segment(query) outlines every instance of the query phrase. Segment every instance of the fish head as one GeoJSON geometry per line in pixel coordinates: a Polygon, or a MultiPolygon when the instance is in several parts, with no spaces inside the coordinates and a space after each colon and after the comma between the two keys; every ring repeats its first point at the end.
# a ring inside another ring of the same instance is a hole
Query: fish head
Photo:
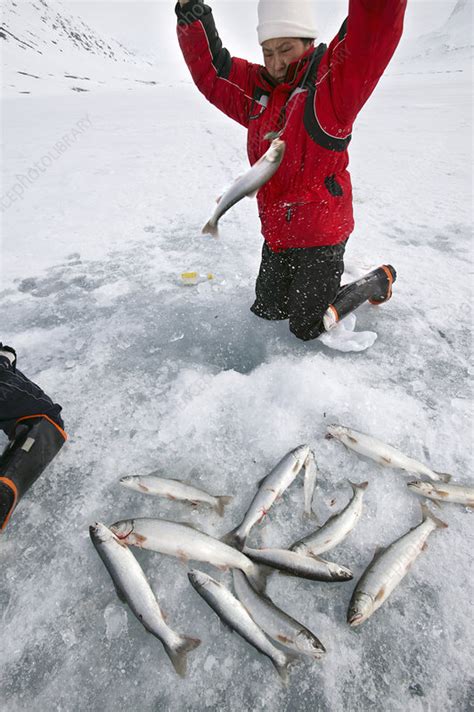
{"type": "Polygon", "coordinates": [[[292,452],[294,456],[297,460],[299,465],[303,467],[310,453],[310,449],[309,445],[303,444],[294,449],[292,452]]]}
{"type": "Polygon", "coordinates": [[[419,480],[421,481],[416,481],[408,483],[407,485],[409,489],[418,493],[423,494],[427,496],[433,494],[435,490],[434,486],[430,483],[426,482],[419,480]]]}
{"type": "Polygon", "coordinates": [[[136,486],[136,481],[135,477],[131,476],[125,476],[121,478],[120,477],[119,483],[123,486],[130,488],[135,488],[136,486]]]}
{"type": "Polygon", "coordinates": [[[134,533],[134,520],[132,519],[130,520],[125,520],[119,521],[111,525],[110,528],[111,532],[113,532],[120,541],[125,540],[129,544],[137,544],[138,542],[136,535],[134,533]]]}
{"type": "Polygon", "coordinates": [[[352,572],[347,568],[338,564],[331,562],[330,564],[328,561],[328,568],[330,573],[333,580],[339,581],[343,581],[352,580],[353,576],[352,572]]]}
{"type": "Polygon", "coordinates": [[[201,571],[196,569],[192,569],[192,570],[188,572],[188,578],[193,586],[193,587],[198,589],[201,588],[205,588],[212,580],[210,576],[205,573],[201,571]]]}
{"type": "Polygon", "coordinates": [[[341,441],[346,434],[347,429],[343,426],[333,424],[327,427],[326,439],[330,439],[335,438],[341,441]]]}
{"type": "Polygon", "coordinates": [[[297,650],[303,654],[308,654],[317,659],[321,658],[326,652],[326,650],[322,643],[313,635],[308,630],[301,629],[296,636],[295,643],[297,650]]]}
{"type": "Polygon", "coordinates": [[[266,153],[266,157],[269,162],[274,163],[280,163],[283,157],[285,151],[286,145],[284,141],[279,138],[275,138],[272,142],[269,148],[266,153]]]}
{"type": "Polygon", "coordinates": [[[365,621],[370,616],[373,611],[373,607],[374,603],[372,598],[369,594],[362,592],[356,592],[351,600],[347,616],[347,621],[352,627],[356,627],[365,621]]]}
{"type": "Polygon", "coordinates": [[[100,544],[111,540],[115,538],[114,533],[106,526],[99,522],[97,522],[89,527],[89,531],[91,539],[96,543],[100,544]]]}

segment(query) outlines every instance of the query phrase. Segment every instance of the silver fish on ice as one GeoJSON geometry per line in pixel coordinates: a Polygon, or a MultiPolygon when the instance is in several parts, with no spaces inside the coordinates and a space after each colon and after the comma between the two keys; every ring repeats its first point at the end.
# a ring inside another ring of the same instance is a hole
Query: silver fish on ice
{"type": "Polygon", "coordinates": [[[316,517],[312,509],[312,501],[318,472],[316,464],[314,452],[310,450],[304,464],[304,516],[309,517],[316,518],[316,517]]]}
{"type": "Polygon", "coordinates": [[[386,600],[408,572],[416,559],[425,547],[428,536],[437,528],[446,528],[448,525],[436,518],[428,508],[422,504],[423,522],[398,539],[386,548],[378,551],[357,584],[351,599],[347,616],[347,622],[352,626],[358,626],[369,618],[386,600]]]}
{"type": "Polygon", "coordinates": [[[430,499],[437,502],[443,502],[461,504],[470,507],[474,507],[474,487],[464,486],[466,485],[443,484],[419,481],[407,483],[409,489],[419,495],[430,499]]]}
{"type": "Polygon", "coordinates": [[[275,501],[288,487],[296,477],[302,468],[309,453],[309,445],[301,445],[285,455],[266,477],[260,482],[259,487],[241,524],[226,535],[221,539],[226,543],[241,549],[253,526],[264,518],[275,501]]]}
{"type": "Polygon", "coordinates": [[[233,574],[234,588],[238,598],[258,626],[270,637],[284,647],[295,653],[319,659],[326,653],[325,648],[319,639],[307,628],[275,605],[273,601],[266,595],[258,593],[252,586],[241,571],[234,569],[233,574]]]}
{"type": "Polygon", "coordinates": [[[353,490],[353,497],[346,507],[340,512],[331,517],[318,529],[314,532],[293,544],[289,549],[300,554],[317,556],[335,547],[344,540],[356,525],[360,518],[362,513],[362,507],[363,497],[368,484],[367,482],[356,484],[349,482],[353,490]]]}
{"type": "Polygon", "coordinates": [[[312,580],[330,582],[338,582],[351,580],[353,576],[352,572],[347,568],[338,564],[324,560],[320,558],[298,553],[284,549],[252,549],[244,546],[243,552],[250,558],[261,565],[278,569],[288,574],[298,577],[312,580]]]}
{"type": "Polygon", "coordinates": [[[205,573],[198,570],[193,570],[187,574],[192,585],[199,594],[217,614],[230,628],[238,633],[249,643],[261,653],[268,656],[286,685],[288,678],[288,667],[295,658],[291,655],[275,647],[260,628],[254,621],[240,601],[223,585],[205,573]]]}
{"type": "Polygon", "coordinates": [[[243,175],[236,179],[226,192],[221,196],[213,214],[202,230],[202,234],[210,234],[216,236],[218,233],[218,223],[221,217],[234,205],[246,196],[253,197],[263,185],[269,181],[276,172],[282,161],[285,150],[285,142],[279,138],[275,138],[263,156],[243,175]]]}
{"type": "Polygon", "coordinates": [[[120,540],[126,544],[158,552],[176,557],[185,562],[192,560],[206,562],[220,569],[239,568],[250,578],[258,590],[262,589],[264,582],[261,571],[252,561],[239,551],[187,524],[182,524],[160,519],[148,518],[138,518],[116,522],[110,528],[120,540]]]}
{"type": "Polygon", "coordinates": [[[224,507],[234,499],[230,496],[214,496],[190,484],[179,480],[160,477],[153,472],[148,475],[142,476],[128,476],[122,477],[119,481],[121,485],[130,489],[150,495],[159,496],[172,500],[187,501],[194,505],[203,503],[210,506],[222,517],[224,513],[224,507]]]}
{"type": "Polygon", "coordinates": [[[375,461],[382,466],[402,469],[408,472],[426,476],[433,480],[444,481],[448,481],[452,478],[450,474],[436,472],[425,465],[405,455],[401,452],[393,447],[371,436],[343,426],[333,425],[328,427],[326,438],[329,439],[335,438],[341,442],[347,447],[362,455],[375,461]]]}
{"type": "Polygon", "coordinates": [[[114,583],[117,593],[121,600],[127,603],[134,614],[146,629],[161,641],[176,671],[180,676],[184,676],[186,672],[187,653],[195,648],[200,644],[200,640],[180,635],[170,628],[165,622],[158,603],[154,594],[139,563],[125,544],[116,537],[114,533],[101,523],[97,523],[89,528],[92,542],[109,573],[114,583]]]}

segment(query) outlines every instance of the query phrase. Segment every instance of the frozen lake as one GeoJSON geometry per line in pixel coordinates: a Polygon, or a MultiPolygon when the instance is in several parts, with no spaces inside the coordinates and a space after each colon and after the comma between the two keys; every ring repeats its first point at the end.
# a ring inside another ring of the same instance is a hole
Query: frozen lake
{"type": "MultiPolygon", "coordinates": [[[[305,441],[313,447],[321,473],[313,503],[321,521],[346,504],[351,491],[347,481],[369,481],[363,516],[354,533],[327,557],[351,567],[357,580],[379,546],[385,546],[421,520],[419,500],[405,488],[409,477],[365,461],[323,438],[327,424],[337,422],[371,433],[464,483],[472,483],[472,395],[470,386],[472,271],[470,172],[470,84],[468,72],[431,72],[421,65],[416,73],[394,72],[387,76],[359,119],[350,148],[357,226],[347,249],[347,267],[358,273],[388,261],[399,271],[393,299],[383,307],[362,306],[357,327],[379,333],[374,346],[362,354],[340,354],[317,343],[299,343],[282,323],[264,323],[249,312],[261,246],[255,200],[240,204],[224,217],[219,241],[199,235],[218,194],[245,166],[245,132],[222,117],[186,82],[127,91],[9,98],[4,101],[4,194],[66,135],[71,145],[43,171],[3,213],[1,340],[17,347],[20,367],[63,405],[70,442],[22,504],[0,542],[1,684],[3,705],[10,710],[198,710],[405,711],[472,710],[474,697],[472,614],[473,514],[456,505],[438,512],[450,528],[432,534],[427,549],[387,603],[360,629],[351,630],[344,619],[355,582],[328,585],[274,575],[268,587],[275,602],[314,631],[328,649],[324,661],[296,665],[284,690],[270,663],[224,627],[189,585],[184,564],[146,551],[138,555],[172,627],[203,642],[190,656],[187,679],[177,679],[161,646],[118,601],[111,582],[88,538],[88,525],[97,520],[107,523],[129,516],[157,516],[189,522],[219,536],[240,522],[259,481],[286,451],[305,441]],[[223,521],[213,513],[146,497],[119,487],[118,478],[160,468],[165,476],[189,478],[212,493],[235,495],[223,521]],[[178,276],[189,269],[216,277],[196,287],[181,287],[178,276]]],[[[252,537],[252,543],[285,546],[304,533],[302,483],[298,479],[252,537]]],[[[230,584],[230,574],[214,574],[230,584]]]]}

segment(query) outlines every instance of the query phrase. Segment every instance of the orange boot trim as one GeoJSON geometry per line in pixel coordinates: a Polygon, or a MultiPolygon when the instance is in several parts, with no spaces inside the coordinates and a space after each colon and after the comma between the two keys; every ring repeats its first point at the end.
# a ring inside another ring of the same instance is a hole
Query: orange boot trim
{"type": "Polygon", "coordinates": [[[0,527],[0,531],[4,530],[16,506],[18,499],[18,491],[16,486],[13,481],[8,478],[0,476],[0,482],[2,482],[6,485],[13,491],[14,495],[14,501],[12,506],[4,522],[0,527]]]}
{"type": "Polygon", "coordinates": [[[45,414],[34,414],[36,415],[23,416],[16,421],[16,424],[29,419],[40,418],[44,418],[50,422],[61,434],[65,441],[68,439],[68,435],[66,433],[58,424],[45,414]]]}
{"type": "Polygon", "coordinates": [[[382,265],[380,269],[383,269],[387,277],[388,281],[387,293],[385,297],[381,300],[371,299],[368,300],[370,304],[377,305],[381,304],[387,301],[391,298],[392,294],[393,277],[391,272],[386,265],[382,265]]]}
{"type": "Polygon", "coordinates": [[[337,310],[333,304],[330,304],[328,307],[333,313],[336,323],[339,322],[340,318],[338,313],[337,310]]]}

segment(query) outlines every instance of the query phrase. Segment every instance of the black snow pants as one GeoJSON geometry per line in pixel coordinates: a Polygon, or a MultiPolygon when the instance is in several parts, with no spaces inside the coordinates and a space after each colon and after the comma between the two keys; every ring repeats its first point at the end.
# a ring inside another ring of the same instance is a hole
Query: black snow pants
{"type": "Polygon", "coordinates": [[[338,291],[344,269],[344,260],[345,242],[334,245],[305,248],[293,248],[273,253],[264,241],[262,252],[262,259],[256,283],[256,299],[250,310],[256,315],[269,320],[278,320],[289,319],[289,330],[297,337],[303,340],[316,339],[324,330],[322,319],[328,307],[334,300],[338,291]]]}
{"type": "Polygon", "coordinates": [[[0,356],[0,428],[10,437],[18,420],[25,417],[35,415],[45,415],[63,429],[63,423],[60,413],[62,409],[60,405],[56,404],[43,392],[41,388],[30,380],[22,373],[11,365],[9,360],[0,356]]]}

